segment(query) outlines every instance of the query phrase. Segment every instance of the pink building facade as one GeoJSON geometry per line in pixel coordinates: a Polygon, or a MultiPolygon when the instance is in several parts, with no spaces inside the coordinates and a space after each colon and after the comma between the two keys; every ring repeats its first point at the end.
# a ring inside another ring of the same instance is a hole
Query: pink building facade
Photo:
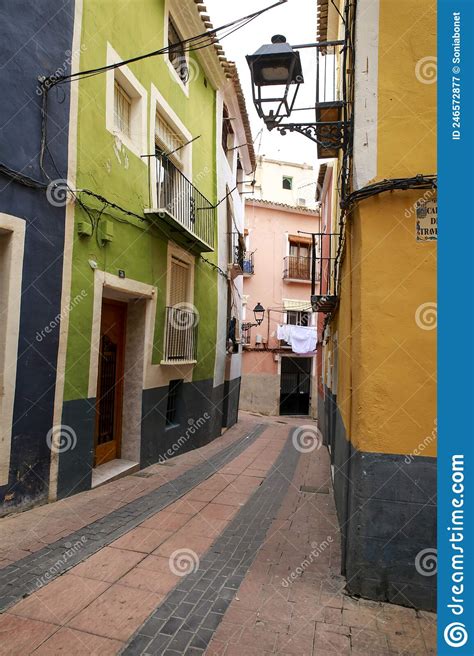
{"type": "MultiPolygon", "coordinates": [[[[242,333],[243,353],[240,409],[268,415],[289,415],[316,416],[317,397],[316,370],[316,352],[312,350],[302,353],[294,353],[299,348],[278,337],[278,326],[291,326],[290,332],[310,335],[312,342],[316,343],[317,323],[316,314],[311,311],[312,239],[310,233],[318,233],[320,229],[320,210],[257,199],[247,199],[245,213],[246,246],[248,262],[244,272],[244,322],[254,322],[253,309],[259,301],[265,309],[265,316],[261,325],[242,333]],[[300,325],[304,330],[293,328],[300,325]]],[[[316,279],[316,293],[318,293],[318,283],[316,279]]]]}

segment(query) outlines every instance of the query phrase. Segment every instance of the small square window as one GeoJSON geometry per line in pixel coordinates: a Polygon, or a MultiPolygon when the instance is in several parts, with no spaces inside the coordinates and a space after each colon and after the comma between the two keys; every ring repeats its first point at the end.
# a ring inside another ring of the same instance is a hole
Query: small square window
{"type": "Polygon", "coordinates": [[[293,184],[293,178],[289,176],[283,176],[282,181],[282,188],[286,190],[292,190],[293,184]]]}
{"type": "Polygon", "coordinates": [[[132,99],[126,92],[120,84],[115,79],[114,86],[114,125],[116,130],[130,138],[130,132],[132,99]]]}
{"type": "Polygon", "coordinates": [[[170,16],[168,23],[168,42],[169,48],[168,55],[169,59],[182,82],[186,85],[189,80],[189,71],[185,52],[181,37],[173,21],[170,16]]]}
{"type": "Polygon", "coordinates": [[[171,426],[176,424],[177,414],[177,408],[179,397],[180,392],[183,382],[182,378],[178,380],[171,380],[169,384],[168,393],[166,413],[166,426],[171,426]]]}

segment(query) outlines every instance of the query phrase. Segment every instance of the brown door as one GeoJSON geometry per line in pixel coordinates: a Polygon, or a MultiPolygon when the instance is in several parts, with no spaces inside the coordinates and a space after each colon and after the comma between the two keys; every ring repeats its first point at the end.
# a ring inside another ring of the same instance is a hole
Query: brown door
{"type": "Polygon", "coordinates": [[[94,467],[120,456],[123,398],[124,352],[125,348],[125,328],[127,305],[118,301],[104,300],[102,307],[101,329],[100,336],[98,381],[96,407],[95,450],[94,467]]]}

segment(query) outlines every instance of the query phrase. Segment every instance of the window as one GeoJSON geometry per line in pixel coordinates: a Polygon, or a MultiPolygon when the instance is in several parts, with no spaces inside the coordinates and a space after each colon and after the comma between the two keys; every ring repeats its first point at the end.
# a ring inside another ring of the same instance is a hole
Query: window
{"type": "Polygon", "coordinates": [[[179,196],[177,189],[179,184],[179,175],[176,168],[182,171],[183,165],[184,148],[185,142],[167,122],[157,112],[155,124],[155,158],[158,207],[166,207],[173,213],[177,208],[175,203],[179,203],[183,196],[183,190],[179,196]]]}
{"type": "Polygon", "coordinates": [[[168,44],[170,48],[168,55],[170,61],[183,84],[187,84],[189,77],[189,72],[184,47],[182,43],[182,39],[173,21],[170,16],[168,23],[168,44]]]}
{"type": "Polygon", "coordinates": [[[293,178],[289,176],[283,176],[282,181],[282,188],[286,190],[292,190],[293,186],[293,178]]]}
{"type": "Polygon", "coordinates": [[[308,240],[293,237],[289,237],[289,255],[302,258],[309,258],[311,254],[311,242],[308,240]]]}
{"type": "Polygon", "coordinates": [[[168,275],[169,283],[167,297],[167,303],[165,323],[164,358],[162,364],[181,363],[194,363],[196,359],[197,332],[198,318],[197,313],[192,304],[193,290],[193,279],[192,258],[188,260],[184,254],[182,260],[178,254],[179,250],[169,244],[168,275]]]}
{"type": "Polygon", "coordinates": [[[130,97],[115,79],[114,84],[114,126],[117,131],[129,137],[131,131],[130,127],[131,123],[131,111],[132,101],[130,97]]]}
{"type": "Polygon", "coordinates": [[[175,257],[172,257],[171,264],[170,300],[170,306],[174,307],[176,305],[184,303],[188,301],[189,289],[189,265],[175,257]]]}
{"type": "Polygon", "coordinates": [[[165,424],[167,427],[177,425],[178,406],[179,398],[183,382],[183,379],[173,380],[169,382],[167,402],[166,415],[166,419],[165,424]]]}
{"type": "Polygon", "coordinates": [[[251,328],[246,329],[248,330],[242,330],[242,344],[247,346],[252,344],[251,343],[251,328]]]}
{"type": "MultiPolygon", "coordinates": [[[[118,68],[109,68],[106,73],[106,112],[105,117],[106,129],[122,143],[116,153],[120,158],[123,145],[140,158],[144,153],[149,152],[147,144],[148,137],[147,126],[147,91],[126,65],[118,68]]],[[[107,43],[107,66],[111,67],[124,59],[113,49],[111,45],[107,43]]],[[[140,161],[146,164],[145,160],[140,161]]]]}
{"type": "Polygon", "coordinates": [[[224,105],[223,108],[222,134],[222,147],[226,155],[233,146],[234,132],[229,114],[226,105],[224,105]]]}
{"type": "Polygon", "coordinates": [[[155,140],[158,148],[169,154],[174,163],[181,167],[185,141],[180,134],[178,134],[174,128],[169,125],[161,115],[157,112],[156,116],[155,127],[155,140]]]}
{"type": "Polygon", "coordinates": [[[293,310],[287,310],[287,319],[286,323],[291,325],[306,326],[311,326],[311,316],[312,316],[310,312],[293,310]]]}

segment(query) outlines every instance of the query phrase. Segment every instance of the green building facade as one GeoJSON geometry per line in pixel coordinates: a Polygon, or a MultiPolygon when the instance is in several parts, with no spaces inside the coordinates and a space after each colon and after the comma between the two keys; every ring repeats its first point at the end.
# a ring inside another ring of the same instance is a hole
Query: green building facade
{"type": "MultiPolygon", "coordinates": [[[[219,285],[227,286],[226,271],[219,265],[219,248],[227,248],[227,238],[219,229],[219,160],[225,157],[223,142],[223,96],[236,93],[233,77],[218,44],[190,53],[183,41],[206,30],[205,18],[193,1],[143,0],[139,3],[118,0],[102,2],[87,0],[76,3],[72,71],[93,71],[71,79],[68,188],[74,190],[67,202],[61,327],[50,482],[50,499],[71,495],[119,475],[147,466],[212,440],[237,418],[239,384],[227,385],[215,380],[216,358],[226,358],[227,329],[218,328],[219,285]],[[169,52],[126,63],[122,62],[171,45],[169,52]]],[[[250,159],[249,149],[240,158],[250,159]]]]}

